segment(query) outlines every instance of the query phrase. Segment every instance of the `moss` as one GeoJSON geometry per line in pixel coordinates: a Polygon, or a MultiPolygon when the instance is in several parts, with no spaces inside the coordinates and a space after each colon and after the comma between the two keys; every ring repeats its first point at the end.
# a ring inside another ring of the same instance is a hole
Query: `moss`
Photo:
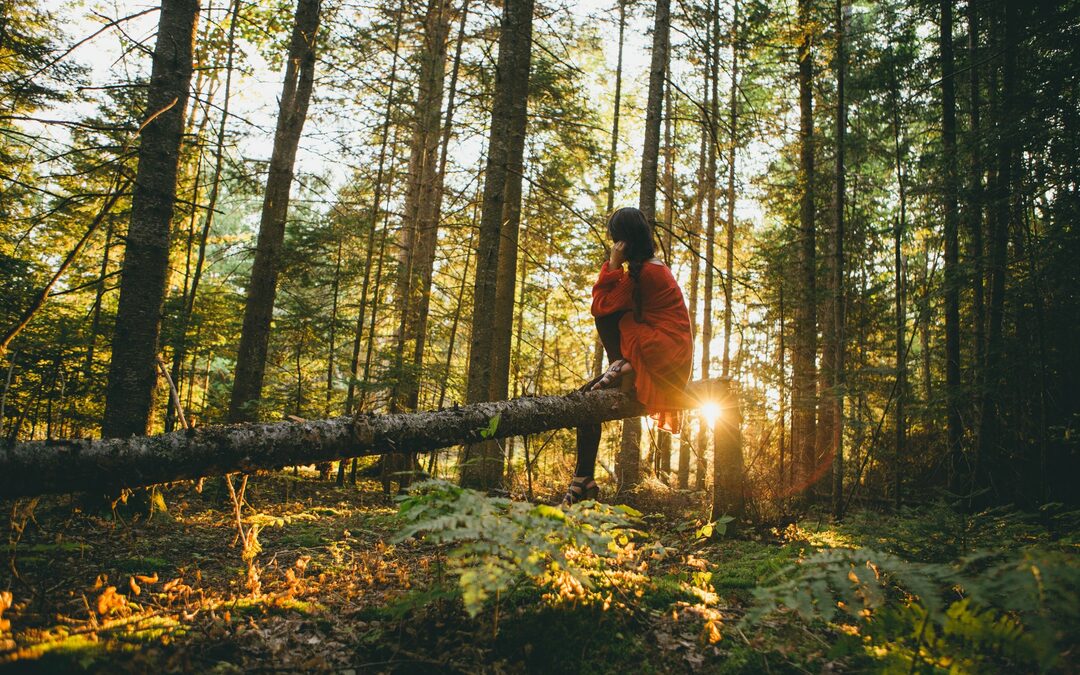
{"type": "Polygon", "coordinates": [[[318,603],[294,598],[241,598],[234,603],[221,607],[236,614],[237,617],[257,617],[267,615],[285,615],[291,613],[296,613],[308,616],[313,616],[326,612],[326,607],[318,603]]]}
{"type": "Polygon", "coordinates": [[[658,609],[665,609],[680,601],[694,603],[698,602],[698,598],[689,589],[687,583],[690,577],[685,573],[679,573],[655,577],[646,585],[642,599],[648,606],[658,609]]]}

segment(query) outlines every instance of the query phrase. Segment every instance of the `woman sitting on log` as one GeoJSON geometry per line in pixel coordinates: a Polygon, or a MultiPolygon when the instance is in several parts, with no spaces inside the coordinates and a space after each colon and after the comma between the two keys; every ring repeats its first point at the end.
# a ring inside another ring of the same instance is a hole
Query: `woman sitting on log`
{"type": "MultiPolygon", "coordinates": [[[[626,391],[635,390],[637,398],[662,429],[678,434],[682,409],[686,407],[684,388],[692,371],[693,343],[689,316],[682,292],[669,267],[656,257],[652,230],[643,213],[637,208],[625,207],[615,211],[608,219],[607,232],[613,243],[609,259],[605,261],[593,289],[592,311],[600,338],[609,360],[609,367],[601,376],[585,384],[581,391],[620,386],[626,391]]],[[[577,428],[577,468],[563,501],[565,505],[599,497],[599,489],[593,476],[601,434],[601,424],[577,428]]]]}

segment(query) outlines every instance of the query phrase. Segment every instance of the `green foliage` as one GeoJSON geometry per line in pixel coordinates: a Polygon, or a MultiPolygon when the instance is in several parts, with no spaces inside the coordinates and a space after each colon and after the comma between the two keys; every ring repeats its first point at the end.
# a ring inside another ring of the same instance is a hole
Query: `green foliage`
{"type": "Polygon", "coordinates": [[[782,571],[776,584],[753,591],[758,603],[746,617],[751,622],[779,609],[806,622],[823,620],[841,632],[858,639],[867,655],[884,663],[886,670],[925,671],[952,669],[964,672],[1008,666],[1045,671],[1054,665],[1065,646],[1076,641],[1075,627],[1080,597],[1080,569],[1065,554],[1028,550],[1013,554],[979,552],[951,564],[911,562],[891,554],[869,549],[825,549],[782,571]]]}
{"type": "Polygon", "coordinates": [[[455,545],[448,553],[449,568],[459,577],[459,585],[466,612],[475,617],[489,599],[510,589],[526,579],[564,599],[583,599],[610,565],[617,561],[635,533],[634,520],[641,514],[628,507],[604,505],[588,500],[566,509],[488,497],[479,492],[462,488],[441,480],[430,480],[416,484],[409,494],[400,498],[399,513],[406,523],[397,536],[398,541],[422,534],[429,543],[455,545]]]}
{"type": "Polygon", "coordinates": [[[497,430],[501,417],[501,413],[498,413],[491,418],[487,427],[481,429],[480,434],[482,438],[487,439],[493,438],[497,430]]]}

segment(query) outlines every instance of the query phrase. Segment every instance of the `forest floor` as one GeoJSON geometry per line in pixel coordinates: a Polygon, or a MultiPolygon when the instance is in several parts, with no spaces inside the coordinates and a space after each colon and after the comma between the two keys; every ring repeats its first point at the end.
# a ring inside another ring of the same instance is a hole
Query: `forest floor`
{"type": "Polygon", "coordinates": [[[651,554],[634,557],[604,594],[561,594],[522,582],[471,617],[464,610],[455,577],[445,574],[445,549],[412,537],[397,541],[402,524],[395,504],[371,480],[345,488],[284,472],[251,478],[243,520],[252,544],[244,561],[235,513],[218,478],[199,493],[189,484],[165,489],[166,510],[145,518],[115,518],[83,512],[69,496],[10,505],[9,543],[0,592],[0,671],[172,672],[310,671],[369,672],[833,672],[890,670],[928,672],[965,664],[975,671],[1034,662],[1061,672],[1078,672],[1076,650],[1077,531],[1075,514],[999,512],[966,517],[941,506],[889,515],[869,511],[852,514],[839,526],[813,514],[781,527],[760,526],[731,537],[701,537],[700,494],[654,491],[637,497],[639,540],[652,543],[651,554]],[[924,614],[899,611],[878,627],[827,617],[805,619],[759,588],[791,580],[798,563],[824,551],[865,548],[906,561],[948,565],[977,550],[1007,550],[1030,562],[1034,551],[1046,554],[1064,575],[1044,569],[1039,582],[1074,606],[1072,616],[1056,616],[1054,633],[1038,643],[1038,625],[1001,638],[1000,629],[1021,620],[1024,608],[985,609],[989,638],[966,634],[950,642],[946,615],[936,637],[924,614]]]}

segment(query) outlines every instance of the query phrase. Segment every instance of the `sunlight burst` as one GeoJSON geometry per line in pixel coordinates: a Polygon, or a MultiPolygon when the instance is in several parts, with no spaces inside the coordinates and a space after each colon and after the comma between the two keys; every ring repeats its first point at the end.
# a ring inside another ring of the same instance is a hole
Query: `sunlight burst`
{"type": "Polygon", "coordinates": [[[714,426],[721,413],[720,407],[716,402],[708,401],[702,405],[700,412],[709,427],[714,426]]]}

